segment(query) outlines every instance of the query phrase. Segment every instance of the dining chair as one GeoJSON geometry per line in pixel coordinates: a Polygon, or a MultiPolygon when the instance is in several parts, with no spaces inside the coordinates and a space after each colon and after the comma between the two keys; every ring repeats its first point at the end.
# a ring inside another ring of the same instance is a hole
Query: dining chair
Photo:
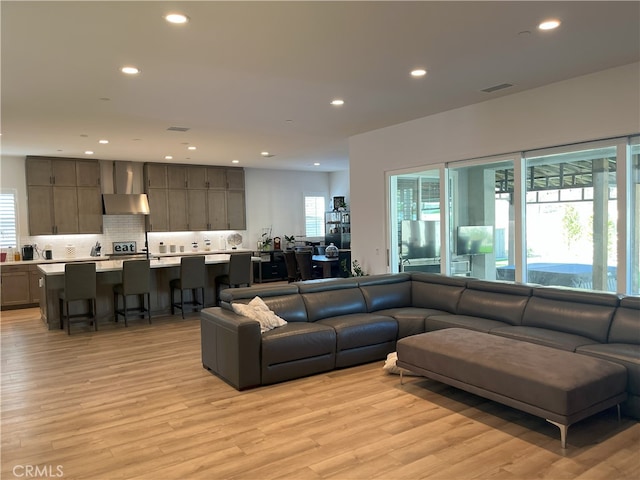
{"type": "Polygon", "coordinates": [[[295,253],[292,249],[284,252],[284,255],[287,272],[287,278],[289,283],[294,282],[300,279],[300,272],[299,274],[295,253]]]}
{"type": "Polygon", "coordinates": [[[175,308],[181,308],[182,318],[184,318],[184,309],[185,305],[189,305],[193,306],[193,311],[199,311],[198,307],[204,304],[205,266],[205,256],[186,256],[181,258],[180,269],[180,278],[171,280],[170,283],[171,305],[171,313],[175,315],[175,308]],[[184,290],[191,290],[192,294],[192,300],[184,302],[184,290]],[[180,298],[179,302],[175,302],[175,290],[179,290],[180,294],[180,298]],[[198,302],[197,293],[200,289],[202,293],[202,302],[198,302]]]}
{"type": "Polygon", "coordinates": [[[302,251],[296,251],[295,256],[298,267],[300,278],[303,281],[322,277],[315,274],[312,257],[312,252],[308,250],[302,251]]]}
{"type": "Polygon", "coordinates": [[[125,260],[122,265],[122,282],[113,286],[113,296],[114,314],[115,322],[118,322],[119,315],[124,317],[125,328],[128,326],[128,312],[136,313],[142,318],[147,314],[149,324],[151,324],[150,293],[150,261],[147,259],[125,260]],[[138,296],[139,307],[127,307],[127,297],[132,295],[138,296]],[[119,298],[121,295],[123,299],[123,308],[119,309],[119,298]],[[147,308],[145,308],[145,297],[147,301],[147,308]]]}
{"type": "Polygon", "coordinates": [[[59,292],[59,305],[60,329],[64,329],[64,322],[66,321],[67,329],[67,333],[71,335],[71,323],[78,321],[89,322],[93,323],[94,331],[98,330],[96,311],[96,266],[95,262],[89,262],[87,263],[68,263],[65,265],[64,284],[64,290],[59,292]],[[88,311],[82,313],[70,314],[70,302],[76,302],[79,301],[88,301],[88,311]]]}
{"type": "Polygon", "coordinates": [[[229,265],[227,274],[218,276],[216,278],[216,305],[218,305],[220,300],[219,295],[221,285],[227,285],[231,288],[236,288],[244,285],[249,286],[251,285],[252,277],[252,253],[235,253],[230,255],[229,265]]]}

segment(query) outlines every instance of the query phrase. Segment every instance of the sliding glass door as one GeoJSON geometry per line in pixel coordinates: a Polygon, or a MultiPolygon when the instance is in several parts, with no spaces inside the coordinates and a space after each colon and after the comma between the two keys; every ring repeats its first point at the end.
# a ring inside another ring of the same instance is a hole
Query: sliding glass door
{"type": "Polygon", "coordinates": [[[470,276],[475,278],[493,280],[497,279],[514,280],[515,271],[514,262],[515,217],[514,200],[514,160],[505,158],[459,166],[453,166],[449,168],[450,243],[451,247],[450,266],[450,274],[470,276]]]}
{"type": "Polygon", "coordinates": [[[562,286],[640,295],[640,137],[636,136],[467,161],[454,162],[418,172],[389,174],[390,225],[389,271],[393,272],[406,271],[436,272],[482,279],[526,282],[549,286],[562,286]]]}
{"type": "Polygon", "coordinates": [[[390,218],[390,271],[394,272],[407,271],[440,272],[441,240],[440,218],[441,214],[440,201],[440,169],[423,171],[389,176],[390,218]]]}
{"type": "Polygon", "coordinates": [[[587,289],[616,291],[617,261],[617,233],[618,217],[616,180],[617,154],[616,145],[607,147],[538,154],[534,152],[526,155],[526,209],[527,281],[537,284],[574,287],[587,289]]]}

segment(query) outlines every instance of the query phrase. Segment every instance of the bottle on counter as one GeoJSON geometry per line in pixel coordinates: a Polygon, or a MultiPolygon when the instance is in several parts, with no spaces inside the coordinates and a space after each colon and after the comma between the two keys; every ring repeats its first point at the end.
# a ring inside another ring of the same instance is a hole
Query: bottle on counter
{"type": "Polygon", "coordinates": [[[160,242],[159,247],[159,253],[165,253],[167,252],[167,248],[164,242],[160,242]]]}
{"type": "Polygon", "coordinates": [[[17,247],[14,250],[14,261],[16,261],[16,262],[21,260],[21,256],[20,251],[17,247]]]}

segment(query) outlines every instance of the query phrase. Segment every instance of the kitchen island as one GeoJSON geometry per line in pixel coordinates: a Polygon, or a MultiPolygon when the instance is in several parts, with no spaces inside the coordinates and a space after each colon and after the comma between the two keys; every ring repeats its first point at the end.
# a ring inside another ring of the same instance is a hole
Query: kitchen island
{"type": "MultiPolygon", "coordinates": [[[[49,263],[37,265],[40,276],[40,302],[41,318],[50,330],[59,328],[60,323],[59,308],[59,292],[64,289],[64,279],[65,263],[49,263]]],[[[169,314],[171,305],[169,281],[180,276],[180,256],[174,256],[168,257],[154,258],[150,260],[151,290],[150,299],[152,316],[169,314]]],[[[96,306],[98,321],[113,321],[114,316],[113,303],[113,286],[122,282],[122,268],[123,260],[104,260],[96,262],[97,283],[96,288],[96,306]]],[[[210,254],[205,256],[206,271],[204,295],[204,307],[215,305],[215,278],[220,275],[227,274],[230,254],[210,254]]],[[[75,301],[71,306],[71,313],[79,313],[86,307],[75,301]]],[[[260,262],[260,257],[252,257],[254,262],[260,262]]]]}

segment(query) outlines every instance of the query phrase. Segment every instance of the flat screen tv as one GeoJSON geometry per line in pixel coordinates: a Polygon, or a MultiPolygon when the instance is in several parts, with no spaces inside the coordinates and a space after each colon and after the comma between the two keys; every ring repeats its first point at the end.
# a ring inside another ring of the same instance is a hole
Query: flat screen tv
{"type": "Polygon", "coordinates": [[[456,253],[459,255],[476,255],[493,253],[493,226],[459,226],[457,229],[456,253]]]}

